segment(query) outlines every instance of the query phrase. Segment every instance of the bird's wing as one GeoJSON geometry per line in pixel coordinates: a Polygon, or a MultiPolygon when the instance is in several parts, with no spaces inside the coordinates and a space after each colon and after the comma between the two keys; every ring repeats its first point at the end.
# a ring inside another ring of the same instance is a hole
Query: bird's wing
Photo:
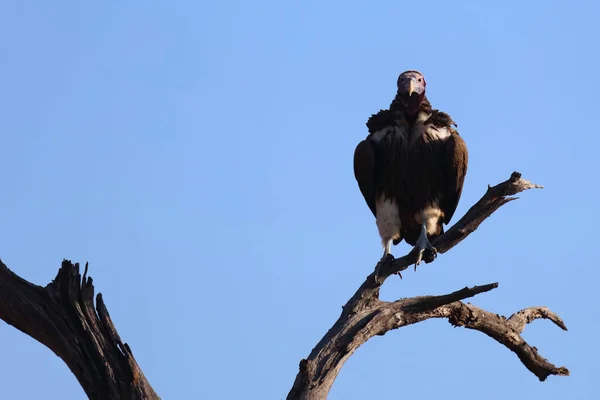
{"type": "Polygon", "coordinates": [[[399,112],[386,109],[381,109],[377,113],[370,116],[366,124],[369,134],[367,138],[359,143],[356,148],[354,154],[354,173],[361,192],[374,216],[376,216],[376,187],[381,166],[380,154],[380,147],[370,138],[375,134],[381,130],[393,125],[399,116],[399,112]]]}
{"type": "Polygon", "coordinates": [[[445,189],[441,208],[444,213],[444,223],[448,225],[456,209],[461,196],[468,165],[468,151],[465,143],[456,130],[452,129],[452,133],[446,143],[444,162],[445,180],[445,189]]]}
{"type": "Polygon", "coordinates": [[[376,216],[376,171],[377,165],[375,145],[369,137],[357,144],[354,154],[354,174],[361,192],[374,216],[376,216]]]}

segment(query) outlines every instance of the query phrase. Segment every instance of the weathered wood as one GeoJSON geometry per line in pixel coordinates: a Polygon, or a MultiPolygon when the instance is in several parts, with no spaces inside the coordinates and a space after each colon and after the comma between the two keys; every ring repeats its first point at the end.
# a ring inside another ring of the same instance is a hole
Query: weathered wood
{"type": "MultiPolygon", "coordinates": [[[[391,330],[396,329],[432,318],[446,318],[455,326],[461,326],[483,332],[516,353],[524,365],[542,381],[550,375],[568,375],[569,371],[564,367],[556,367],[538,354],[536,349],[525,342],[520,334],[526,324],[537,318],[548,318],[566,331],[566,327],[560,318],[545,307],[529,308],[516,313],[508,319],[459,301],[496,288],[497,283],[464,289],[443,296],[421,296],[390,302],[379,301],[379,288],[389,276],[399,273],[415,263],[417,255],[412,251],[405,256],[391,261],[381,261],[343,308],[341,315],[332,327],[315,347],[307,359],[300,361],[300,370],[288,395],[287,400],[322,400],[326,398],[331,387],[344,363],[361,345],[374,336],[383,335],[391,330]]],[[[452,227],[432,243],[440,253],[445,253],[463,240],[497,209],[516,198],[510,196],[528,189],[541,187],[521,178],[521,174],[515,171],[508,180],[488,189],[482,198],[452,227]]]]}
{"type": "MultiPolygon", "coordinates": [[[[0,318],[48,347],[64,361],[74,374],[90,399],[159,399],[143,374],[128,345],[122,342],[104,304],[101,294],[97,295],[94,309],[94,289],[91,278],[87,277],[87,264],[82,278],[79,272],[79,265],[64,260],[56,278],[45,287],[35,285],[17,276],[0,261],[0,318]]],[[[495,288],[497,283],[463,289],[443,296],[423,296],[388,302],[379,301],[379,290],[385,279],[406,269],[416,261],[415,253],[411,253],[392,262],[380,262],[343,308],[341,316],[313,350],[307,359],[300,362],[300,370],[287,399],[325,399],[341,367],[357,348],[375,335],[383,335],[391,330],[432,318],[447,318],[453,325],[481,331],[516,353],[524,365],[542,381],[550,375],[568,375],[569,371],[564,367],[556,367],[538,354],[536,349],[523,340],[521,334],[527,323],[540,318],[549,319],[566,331],[566,327],[560,317],[545,307],[531,307],[520,311],[507,318],[460,301],[495,288]]],[[[445,253],[477,229],[480,224],[501,206],[516,199],[510,196],[528,189],[541,187],[525,180],[515,171],[509,180],[488,189],[485,195],[451,228],[433,242],[439,253],[445,253]]]]}
{"type": "Polygon", "coordinates": [[[91,277],[86,277],[88,268],[87,262],[82,278],[79,271],[79,264],[64,260],[55,279],[45,287],[35,285],[21,278],[8,269],[8,267],[0,260],[0,318],[11,325],[45,345],[64,361],[76,377],[89,398],[102,400],[133,399],[155,400],[159,398],[146,379],[127,344],[122,342],[106,308],[100,293],[96,297],[97,308],[94,309],[94,288],[91,277]]]}

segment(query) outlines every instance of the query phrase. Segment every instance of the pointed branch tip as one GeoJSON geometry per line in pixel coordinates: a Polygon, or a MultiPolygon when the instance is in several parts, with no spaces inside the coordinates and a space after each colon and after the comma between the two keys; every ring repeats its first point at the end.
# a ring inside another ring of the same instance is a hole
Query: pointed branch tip
{"type": "Polygon", "coordinates": [[[563,330],[568,332],[568,330],[563,320],[555,313],[545,306],[536,306],[532,307],[529,307],[515,313],[507,319],[508,322],[517,332],[522,333],[526,325],[537,319],[548,319],[563,330]]]}

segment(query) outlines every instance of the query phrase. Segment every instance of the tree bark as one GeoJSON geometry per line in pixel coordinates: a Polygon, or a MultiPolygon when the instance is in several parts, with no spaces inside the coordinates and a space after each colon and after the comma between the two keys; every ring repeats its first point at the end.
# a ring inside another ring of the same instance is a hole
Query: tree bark
{"type": "MultiPolygon", "coordinates": [[[[159,399],[142,372],[127,344],[122,342],[110,317],[100,293],[96,297],[96,308],[94,308],[94,289],[91,277],[87,277],[88,263],[81,278],[78,265],[64,260],[55,279],[45,287],[34,285],[13,273],[0,260],[0,318],[48,347],[67,364],[90,399],[159,399]]],[[[538,354],[537,350],[522,339],[521,334],[527,323],[540,318],[548,319],[561,328],[567,330],[563,320],[545,307],[529,307],[506,318],[460,301],[498,287],[497,283],[462,289],[446,295],[416,297],[390,302],[379,301],[379,288],[389,276],[400,273],[416,262],[416,256],[413,251],[403,257],[389,262],[380,262],[343,308],[341,316],[312,351],[308,358],[300,362],[300,370],[287,399],[301,399],[310,400],[325,399],[336,377],[344,363],[358,347],[374,336],[431,318],[446,318],[453,325],[481,331],[514,352],[525,366],[543,382],[549,375],[570,375],[566,367],[556,367],[538,354]]],[[[508,180],[488,189],[484,196],[451,228],[432,243],[443,254],[463,240],[497,209],[516,198],[510,196],[528,189],[542,187],[522,179],[520,173],[514,172],[508,180]]]]}
{"type": "MultiPolygon", "coordinates": [[[[391,261],[379,261],[374,270],[345,305],[339,318],[312,351],[307,359],[301,360],[299,370],[292,388],[287,396],[287,400],[325,400],[332,385],[344,363],[361,345],[374,336],[383,335],[391,330],[396,329],[432,318],[446,318],[453,326],[461,326],[483,332],[515,353],[521,361],[541,382],[551,375],[570,375],[566,367],[556,367],[538,354],[537,349],[529,345],[521,336],[525,325],[538,318],[549,319],[562,329],[567,330],[563,320],[545,307],[531,307],[520,311],[507,318],[460,301],[495,288],[497,283],[462,289],[446,295],[413,297],[392,302],[379,301],[379,290],[384,281],[393,274],[398,274],[416,262],[416,255],[414,250],[405,256],[391,261]]],[[[528,189],[542,187],[521,178],[521,174],[515,171],[508,180],[488,189],[482,198],[450,229],[432,243],[440,253],[445,253],[475,231],[480,224],[501,206],[517,198],[511,196],[528,189]]]]}
{"type": "Polygon", "coordinates": [[[48,347],[67,364],[90,399],[115,400],[120,399],[151,400],[160,399],[146,379],[127,344],[122,342],[110,317],[100,293],[96,297],[97,308],[94,309],[94,289],[91,276],[86,278],[88,267],[87,262],[82,279],[78,265],[64,259],[55,279],[45,287],[34,285],[13,273],[4,263],[0,260],[0,318],[11,325],[48,347]]]}

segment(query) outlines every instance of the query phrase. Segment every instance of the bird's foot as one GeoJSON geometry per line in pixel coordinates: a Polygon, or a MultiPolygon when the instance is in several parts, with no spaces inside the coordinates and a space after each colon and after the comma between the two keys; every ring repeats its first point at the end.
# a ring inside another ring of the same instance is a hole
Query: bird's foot
{"type": "Polygon", "coordinates": [[[395,257],[390,253],[385,253],[377,264],[375,270],[375,272],[376,282],[379,283],[378,278],[382,267],[388,263],[392,263],[395,259],[395,257]]]}
{"type": "Polygon", "coordinates": [[[391,262],[395,260],[395,257],[390,253],[386,253],[388,254],[384,254],[381,259],[380,262],[383,263],[391,262]]]}
{"type": "Polygon", "coordinates": [[[418,239],[416,243],[415,248],[417,251],[417,259],[414,268],[415,272],[417,267],[423,259],[423,255],[425,250],[429,250],[430,253],[427,255],[434,257],[430,260],[433,261],[437,256],[437,249],[432,246],[426,234],[421,234],[418,239]]]}

